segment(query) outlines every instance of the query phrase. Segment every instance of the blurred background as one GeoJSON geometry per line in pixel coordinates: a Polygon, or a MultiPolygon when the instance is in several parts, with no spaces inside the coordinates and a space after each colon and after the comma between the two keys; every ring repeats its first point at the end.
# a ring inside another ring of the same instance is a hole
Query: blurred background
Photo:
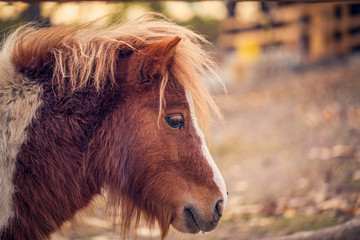
{"type": "MultiPolygon", "coordinates": [[[[219,74],[227,86],[228,94],[212,86],[213,95],[224,113],[224,121],[213,125],[211,151],[214,158],[223,174],[230,195],[225,214],[216,230],[202,235],[184,235],[171,231],[169,239],[257,239],[288,234],[303,230],[313,230],[342,223],[360,214],[360,54],[360,4],[341,3],[295,4],[271,2],[205,2],[97,2],[61,3],[50,2],[31,5],[19,2],[0,2],[0,32],[2,38],[10,31],[29,21],[38,21],[46,25],[73,24],[85,23],[104,16],[101,23],[106,26],[120,19],[132,19],[150,11],[163,13],[174,21],[206,36],[214,45],[213,51],[219,63],[219,74]]],[[[88,239],[95,240],[120,239],[112,220],[104,214],[105,200],[100,198],[93,203],[92,214],[80,214],[73,225],[66,224],[63,229],[52,236],[53,240],[76,239],[88,239]]],[[[145,228],[141,228],[136,232],[139,240],[159,238],[156,229],[151,232],[145,228]]]]}

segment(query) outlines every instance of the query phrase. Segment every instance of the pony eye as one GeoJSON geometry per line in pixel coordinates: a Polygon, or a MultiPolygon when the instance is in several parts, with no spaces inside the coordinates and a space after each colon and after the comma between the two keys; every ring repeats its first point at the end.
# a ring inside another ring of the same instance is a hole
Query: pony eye
{"type": "Polygon", "coordinates": [[[173,128],[177,128],[182,129],[184,127],[185,123],[183,115],[180,113],[174,113],[176,114],[171,114],[166,116],[165,119],[166,123],[171,127],[173,128]]]}

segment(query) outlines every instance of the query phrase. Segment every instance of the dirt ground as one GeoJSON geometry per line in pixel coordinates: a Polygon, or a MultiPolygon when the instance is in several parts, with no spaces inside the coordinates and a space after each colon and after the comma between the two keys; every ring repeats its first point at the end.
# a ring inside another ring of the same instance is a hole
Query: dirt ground
{"type": "MultiPolygon", "coordinates": [[[[315,65],[303,64],[292,64],[291,59],[273,63],[267,59],[243,71],[231,81],[226,82],[229,91],[227,95],[217,94],[216,98],[224,114],[224,122],[213,127],[213,138],[210,150],[222,173],[229,191],[229,201],[224,215],[217,229],[209,233],[194,235],[184,235],[171,231],[169,239],[245,240],[260,239],[264,237],[285,235],[302,230],[312,230],[340,223],[360,214],[360,55],[353,55],[347,58],[334,60],[315,65]]],[[[101,211],[95,208],[93,217],[82,217],[76,228],[67,227],[53,236],[52,240],[69,239],[88,239],[95,240],[120,239],[118,232],[113,230],[112,221],[103,217],[101,211]]],[[[150,235],[146,229],[139,229],[137,239],[157,239],[157,231],[150,235]]]]}

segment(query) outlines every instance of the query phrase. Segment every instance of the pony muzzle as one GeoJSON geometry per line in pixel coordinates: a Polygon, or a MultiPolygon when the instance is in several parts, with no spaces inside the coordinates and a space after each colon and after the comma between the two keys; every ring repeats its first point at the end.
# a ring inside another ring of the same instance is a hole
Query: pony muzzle
{"type": "Polygon", "coordinates": [[[195,205],[187,205],[184,207],[182,212],[172,224],[174,228],[182,232],[189,233],[207,232],[211,231],[216,228],[219,221],[222,216],[224,208],[223,200],[218,200],[216,203],[211,205],[211,207],[205,210],[195,205]]]}

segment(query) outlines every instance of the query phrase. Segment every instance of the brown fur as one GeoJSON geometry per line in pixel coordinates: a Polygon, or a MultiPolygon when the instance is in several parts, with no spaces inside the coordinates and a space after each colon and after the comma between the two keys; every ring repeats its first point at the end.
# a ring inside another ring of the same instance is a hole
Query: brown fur
{"type": "Polygon", "coordinates": [[[174,62],[172,70],[177,77],[180,84],[193,96],[201,126],[207,130],[210,117],[209,110],[213,111],[217,116],[221,115],[216,105],[201,81],[200,74],[205,76],[209,73],[216,75],[214,69],[216,65],[208,53],[204,50],[204,46],[209,45],[205,38],[185,28],[160,19],[161,15],[149,14],[124,24],[120,24],[104,29],[99,29],[90,24],[79,26],[60,26],[43,29],[37,29],[33,27],[20,28],[16,33],[16,39],[12,53],[12,61],[19,71],[26,71],[32,74],[43,74],[44,69],[52,68],[52,80],[63,87],[64,80],[69,80],[72,90],[92,85],[99,91],[109,84],[116,84],[116,64],[119,55],[124,55],[160,40],[169,39],[179,36],[182,40],[177,48],[177,52],[174,56],[174,62]]]}
{"type": "Polygon", "coordinates": [[[121,209],[120,221],[124,235],[129,228],[131,220],[143,217],[151,227],[157,221],[162,231],[162,239],[167,235],[170,224],[176,224],[183,232],[187,228],[182,216],[184,207],[189,203],[195,204],[206,222],[206,229],[212,230],[218,222],[213,213],[215,204],[222,197],[218,187],[214,182],[212,170],[201,151],[201,141],[190,121],[190,111],[185,96],[185,90],[192,93],[197,106],[206,118],[209,105],[218,111],[206,89],[201,83],[197,72],[209,67],[210,62],[196,41],[204,40],[190,31],[167,22],[150,19],[146,21],[138,20],[133,24],[102,30],[90,30],[89,26],[22,30],[14,44],[12,62],[18,70],[42,86],[42,105],[38,110],[37,117],[28,128],[28,137],[17,157],[16,170],[13,181],[15,185],[14,206],[16,214],[7,228],[0,232],[0,239],[43,239],[73,217],[76,212],[88,205],[90,201],[104,189],[108,191],[111,204],[121,209]],[[164,121],[164,115],[180,111],[185,117],[185,129],[171,129],[164,121]],[[144,32],[139,31],[137,24],[145,24],[144,32]],[[137,28],[137,36],[131,27],[137,28]]]}

